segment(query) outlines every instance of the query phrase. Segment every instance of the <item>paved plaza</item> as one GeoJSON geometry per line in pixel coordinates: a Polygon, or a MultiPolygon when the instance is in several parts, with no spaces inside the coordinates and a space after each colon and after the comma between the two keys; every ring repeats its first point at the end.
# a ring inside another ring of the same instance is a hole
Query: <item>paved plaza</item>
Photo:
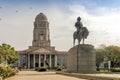
{"type": "Polygon", "coordinates": [[[23,71],[19,72],[16,76],[11,77],[5,80],[85,80],[87,79],[82,79],[68,76],[61,75],[57,74],[54,72],[43,72],[29,71],[23,71]]]}

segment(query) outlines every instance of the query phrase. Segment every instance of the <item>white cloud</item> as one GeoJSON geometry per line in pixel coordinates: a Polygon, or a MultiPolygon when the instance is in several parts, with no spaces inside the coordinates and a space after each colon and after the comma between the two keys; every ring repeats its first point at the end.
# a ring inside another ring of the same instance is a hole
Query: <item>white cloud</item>
{"type": "Polygon", "coordinates": [[[92,10],[94,14],[90,13],[89,14],[90,10],[86,9],[83,5],[73,4],[71,5],[66,5],[68,9],[66,11],[66,8],[64,9],[59,6],[55,6],[33,7],[33,9],[31,10],[27,8],[22,7],[18,7],[19,10],[18,13],[9,12],[10,11],[15,11],[15,9],[12,9],[8,10],[9,13],[1,14],[5,17],[2,18],[4,19],[0,21],[0,33],[1,39],[0,43],[4,43],[2,42],[8,43],[13,46],[18,50],[25,49],[32,44],[33,27],[33,23],[35,18],[38,13],[43,12],[48,18],[50,25],[51,41],[52,45],[56,47],[57,50],[67,50],[71,48],[73,44],[73,40],[72,37],[73,33],[76,29],[75,30],[74,24],[76,21],[76,19],[79,15],[82,19],[82,21],[84,25],[85,26],[89,29],[90,33],[90,34],[87,40],[85,40],[85,43],[91,44],[95,46],[96,47],[100,45],[101,44],[112,45],[119,45],[120,37],[120,27],[119,29],[120,23],[120,12],[118,11],[120,8],[116,8],[112,9],[102,7],[96,7],[96,9],[92,10]]]}
{"type": "Polygon", "coordinates": [[[75,15],[80,14],[81,18],[82,17],[84,25],[85,25],[89,28],[90,32],[90,35],[88,39],[87,38],[87,43],[90,43],[95,45],[96,46],[101,45],[99,44],[114,45],[119,45],[120,37],[119,39],[120,35],[119,36],[120,32],[120,26],[119,28],[120,24],[119,22],[120,20],[120,12],[116,10],[119,10],[120,8],[105,8],[101,7],[103,8],[97,7],[99,8],[95,7],[97,8],[93,11],[95,12],[96,9],[96,12],[97,15],[90,14],[88,10],[87,12],[87,9],[83,8],[82,9],[78,8],[79,4],[76,8],[76,4],[75,6],[72,6],[71,10],[74,10],[72,11],[75,12],[75,15]],[[72,9],[77,9],[75,10],[72,9]],[[98,13],[99,12],[101,13],[98,13]]]}

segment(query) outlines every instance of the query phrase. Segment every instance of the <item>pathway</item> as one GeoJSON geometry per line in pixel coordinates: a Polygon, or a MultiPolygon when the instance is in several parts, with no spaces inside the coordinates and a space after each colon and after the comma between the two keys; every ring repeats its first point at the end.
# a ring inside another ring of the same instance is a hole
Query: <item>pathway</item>
{"type": "Polygon", "coordinates": [[[22,71],[18,73],[18,75],[11,77],[5,80],[84,80],[86,79],[82,79],[68,76],[61,75],[57,74],[54,72],[43,72],[29,71],[22,71]]]}

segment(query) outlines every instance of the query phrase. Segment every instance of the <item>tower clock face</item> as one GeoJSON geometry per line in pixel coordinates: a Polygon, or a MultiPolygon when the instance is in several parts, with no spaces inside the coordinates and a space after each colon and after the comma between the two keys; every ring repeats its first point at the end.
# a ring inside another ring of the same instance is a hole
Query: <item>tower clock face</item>
{"type": "Polygon", "coordinates": [[[43,22],[42,21],[39,25],[40,27],[44,27],[45,26],[43,22]]]}

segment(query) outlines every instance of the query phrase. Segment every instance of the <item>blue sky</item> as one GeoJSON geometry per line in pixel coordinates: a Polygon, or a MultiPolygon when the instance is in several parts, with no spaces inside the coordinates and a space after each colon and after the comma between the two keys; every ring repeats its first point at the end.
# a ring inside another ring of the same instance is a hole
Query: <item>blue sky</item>
{"type": "Polygon", "coordinates": [[[120,46],[119,41],[120,43],[120,27],[119,29],[120,23],[120,0],[0,0],[0,44],[5,43],[7,43],[13,46],[18,50],[28,49],[27,48],[32,45],[33,25],[36,15],[40,13],[41,12],[45,14],[48,18],[50,30],[51,38],[51,44],[56,47],[57,50],[68,50],[73,46],[72,43],[73,42],[72,35],[75,30],[74,24],[76,21],[76,19],[79,15],[82,19],[82,22],[84,26],[85,26],[89,29],[90,33],[90,34],[87,40],[85,40],[85,43],[95,45],[93,46],[97,47],[102,44],[109,45],[116,45],[120,46]]]}
{"type": "Polygon", "coordinates": [[[16,7],[14,6],[25,5],[23,4],[27,5],[25,4],[29,5],[27,4],[36,6],[39,5],[45,5],[47,6],[52,5],[56,5],[54,4],[59,5],[60,5],[64,6],[70,4],[76,3],[82,5],[83,5],[87,8],[93,8],[97,6],[110,7],[119,7],[120,5],[120,0],[0,0],[1,3],[0,4],[2,5],[6,4],[4,5],[10,5],[16,7]]]}
{"type": "Polygon", "coordinates": [[[89,4],[91,8],[92,5],[90,4],[94,4],[99,6],[110,7],[116,7],[120,6],[120,0],[0,0],[1,2],[1,4],[9,4],[13,5],[14,3],[14,5],[18,4],[16,5],[21,4],[33,4],[37,5],[41,4],[45,5],[52,4],[64,4],[65,5],[73,3],[77,3],[82,5],[89,6],[89,4]]]}

